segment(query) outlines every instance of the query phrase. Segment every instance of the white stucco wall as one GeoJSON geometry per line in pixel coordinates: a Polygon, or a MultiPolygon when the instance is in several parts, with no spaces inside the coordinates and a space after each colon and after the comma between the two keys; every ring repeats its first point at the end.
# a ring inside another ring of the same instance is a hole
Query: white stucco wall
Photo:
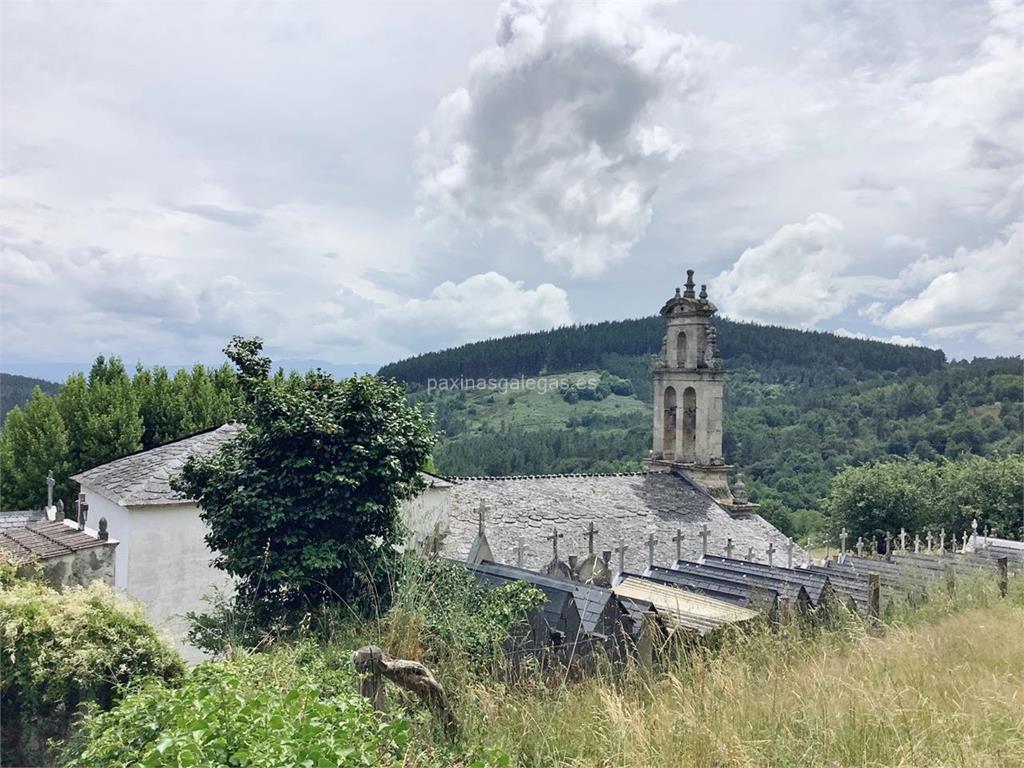
{"type": "Polygon", "coordinates": [[[120,543],[115,552],[114,586],[122,590],[127,590],[128,568],[127,554],[131,544],[131,518],[129,510],[95,491],[84,484],[80,491],[86,495],[86,501],[89,507],[87,514],[86,528],[91,531],[97,530],[100,518],[106,518],[110,538],[117,539],[120,543]]]}
{"type": "Polygon", "coordinates": [[[142,605],[150,621],[173,640],[186,659],[195,662],[203,659],[201,652],[185,643],[188,626],[185,612],[208,610],[208,605],[202,598],[216,589],[229,586],[231,580],[225,573],[212,567],[213,554],[205,543],[207,527],[200,517],[198,505],[190,504],[124,507],[83,485],[89,507],[87,527],[94,530],[101,516],[107,518],[109,535],[119,541],[115,559],[115,587],[142,605]]]}
{"type": "Polygon", "coordinates": [[[438,487],[429,487],[415,497],[404,501],[400,508],[401,520],[414,542],[422,539],[433,532],[435,523],[439,525],[439,530],[443,532],[447,530],[449,525],[450,505],[450,486],[445,485],[438,487]]]}

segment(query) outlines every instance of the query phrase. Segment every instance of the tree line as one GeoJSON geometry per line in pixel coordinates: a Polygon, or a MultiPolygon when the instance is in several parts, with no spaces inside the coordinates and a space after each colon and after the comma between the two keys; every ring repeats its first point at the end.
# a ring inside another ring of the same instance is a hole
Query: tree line
{"type": "Polygon", "coordinates": [[[77,490],[69,476],[120,457],[216,427],[236,417],[240,398],[235,371],[228,367],[210,368],[199,365],[170,374],[162,367],[145,368],[139,365],[132,376],[119,358],[98,356],[88,374],[78,373],[69,376],[54,395],[36,387],[24,408],[16,406],[7,414],[0,438],[0,475],[3,479],[0,502],[2,509],[38,509],[44,504],[47,472],[53,470],[56,481],[55,495],[69,504],[77,490]]]}

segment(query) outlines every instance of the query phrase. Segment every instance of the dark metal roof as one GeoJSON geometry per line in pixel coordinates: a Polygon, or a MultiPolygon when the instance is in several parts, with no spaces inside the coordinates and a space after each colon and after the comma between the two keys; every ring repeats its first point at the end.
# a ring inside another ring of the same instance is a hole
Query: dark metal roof
{"type": "Polygon", "coordinates": [[[680,587],[741,607],[747,607],[766,603],[770,612],[777,605],[778,591],[708,573],[683,572],[659,567],[647,568],[643,578],[680,587]]]}
{"type": "Polygon", "coordinates": [[[729,560],[724,563],[705,563],[685,561],[678,561],[672,566],[672,570],[687,573],[692,573],[702,577],[720,579],[732,583],[770,590],[801,605],[805,606],[813,602],[805,587],[799,582],[785,579],[778,575],[767,575],[754,572],[741,566],[733,566],[729,560]]]}
{"type": "Polygon", "coordinates": [[[30,524],[26,527],[0,530],[0,550],[16,561],[35,559],[43,560],[66,555],[77,551],[117,543],[100,539],[63,522],[54,522],[47,521],[30,524]]]}
{"type": "Polygon", "coordinates": [[[809,600],[812,604],[817,605],[827,600],[832,592],[828,577],[809,574],[802,575],[794,569],[788,569],[747,561],[723,558],[710,555],[699,563],[676,562],[672,569],[681,569],[691,565],[724,574],[731,574],[777,590],[781,595],[797,601],[809,600]]]}

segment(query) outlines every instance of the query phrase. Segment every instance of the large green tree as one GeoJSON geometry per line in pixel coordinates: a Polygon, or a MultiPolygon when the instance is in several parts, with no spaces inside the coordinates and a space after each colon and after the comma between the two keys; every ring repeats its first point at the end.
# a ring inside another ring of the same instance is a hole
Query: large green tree
{"type": "Polygon", "coordinates": [[[353,598],[360,590],[359,576],[371,570],[383,550],[380,543],[390,541],[397,531],[399,502],[413,492],[434,440],[429,426],[419,409],[407,404],[403,387],[368,375],[337,381],[320,371],[289,379],[270,378],[270,360],[262,355],[261,340],[235,338],[224,351],[236,366],[243,395],[245,430],[210,457],[189,459],[174,486],[202,503],[202,516],[209,526],[208,545],[218,553],[217,565],[238,578],[240,596],[267,611],[315,605],[329,597],[353,598]]]}
{"type": "Polygon", "coordinates": [[[30,400],[24,410],[16,406],[8,415],[0,439],[0,488],[2,492],[2,506],[6,509],[39,509],[44,505],[46,497],[46,475],[51,469],[59,482],[67,477],[68,457],[68,436],[54,399],[36,387],[30,400]]]}

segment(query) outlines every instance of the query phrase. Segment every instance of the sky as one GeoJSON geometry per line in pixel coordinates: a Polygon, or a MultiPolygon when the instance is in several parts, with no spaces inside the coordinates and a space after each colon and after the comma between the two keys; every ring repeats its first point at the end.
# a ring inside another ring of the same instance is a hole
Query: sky
{"type": "Polygon", "coordinates": [[[1024,7],[1020,2],[710,2],[597,4],[514,0],[498,3],[3,3],[0,7],[0,367],[6,369],[113,354],[147,364],[217,363],[231,335],[260,335],[273,359],[373,365],[464,342],[560,325],[654,314],[692,267],[723,315],[733,318],[943,348],[951,358],[1021,353],[1024,340],[1024,7]]]}

